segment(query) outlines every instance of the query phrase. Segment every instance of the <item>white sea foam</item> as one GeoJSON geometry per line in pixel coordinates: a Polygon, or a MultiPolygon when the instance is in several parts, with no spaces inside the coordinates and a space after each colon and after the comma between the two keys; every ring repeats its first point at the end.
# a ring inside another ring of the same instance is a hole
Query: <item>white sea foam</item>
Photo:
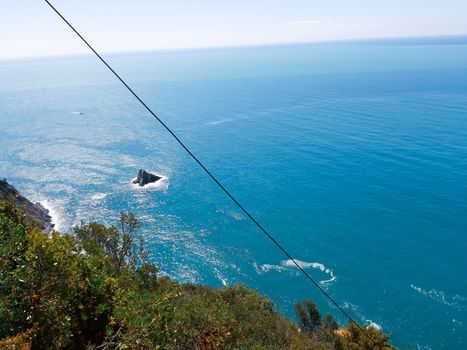
{"type": "Polygon", "coordinates": [[[261,272],[259,273],[264,273],[268,272],[272,270],[273,271],[281,272],[287,270],[287,268],[283,266],[271,264],[263,264],[258,267],[256,264],[256,270],[259,271],[261,272]]]}
{"type": "Polygon", "coordinates": [[[431,350],[433,349],[429,346],[424,345],[416,344],[417,348],[417,350],[431,350]]]}
{"type": "Polygon", "coordinates": [[[366,317],[362,312],[359,306],[358,306],[347,301],[345,301],[341,304],[344,309],[352,310],[351,311],[351,313],[361,322],[363,322],[366,326],[371,327],[377,330],[382,331],[383,329],[382,325],[366,317]]]}
{"type": "Polygon", "coordinates": [[[465,297],[458,295],[451,296],[447,295],[444,291],[434,289],[426,290],[411,284],[410,287],[414,290],[422,295],[430,298],[433,300],[458,310],[466,308],[467,304],[467,300],[465,297]]]}
{"type": "MultiPolygon", "coordinates": [[[[323,272],[327,274],[330,278],[325,280],[321,280],[319,283],[324,286],[325,286],[335,281],[337,278],[334,274],[332,270],[328,268],[323,264],[318,262],[306,262],[298,260],[295,260],[301,268],[305,269],[307,268],[311,268],[318,269],[323,272]]],[[[295,265],[291,259],[284,261],[283,260],[282,265],[289,267],[295,267],[295,265]]]]}
{"type": "Polygon", "coordinates": [[[48,214],[50,215],[52,224],[54,225],[54,230],[56,231],[60,231],[61,229],[59,217],[59,215],[54,205],[51,200],[46,199],[46,200],[39,201],[40,204],[47,210],[48,210],[48,214]]]}
{"type": "Polygon", "coordinates": [[[166,176],[152,172],[150,173],[152,173],[162,178],[160,179],[155,182],[147,184],[144,186],[139,186],[138,184],[134,184],[133,181],[135,181],[137,178],[132,179],[131,184],[132,188],[139,190],[167,190],[169,186],[169,178],[166,176]]]}
{"type": "Polygon", "coordinates": [[[261,271],[259,267],[258,266],[257,262],[255,260],[252,264],[256,273],[259,274],[261,274],[261,271]]]}
{"type": "Polygon", "coordinates": [[[91,200],[94,201],[98,201],[103,199],[109,194],[104,193],[100,193],[98,192],[96,193],[91,196],[91,200]]]}
{"type": "Polygon", "coordinates": [[[227,281],[216,268],[215,270],[215,274],[216,276],[221,282],[224,287],[228,285],[228,282],[227,281]]]}
{"type": "MultiPolygon", "coordinates": [[[[329,276],[329,278],[324,280],[319,281],[320,285],[327,287],[330,283],[335,282],[337,278],[332,270],[328,268],[323,264],[318,262],[308,262],[295,259],[295,261],[302,269],[306,269],[310,268],[317,269],[329,276]]],[[[265,273],[271,271],[282,272],[287,271],[291,271],[297,267],[291,259],[282,261],[280,265],[268,264],[263,264],[258,266],[255,261],[253,264],[255,271],[260,274],[265,273]]]]}
{"type": "Polygon", "coordinates": [[[235,220],[237,221],[241,221],[245,220],[245,217],[239,213],[233,211],[229,211],[228,214],[231,217],[235,220]]]}
{"type": "Polygon", "coordinates": [[[382,326],[379,324],[369,319],[368,318],[365,322],[365,324],[379,331],[382,331],[382,326]]]}

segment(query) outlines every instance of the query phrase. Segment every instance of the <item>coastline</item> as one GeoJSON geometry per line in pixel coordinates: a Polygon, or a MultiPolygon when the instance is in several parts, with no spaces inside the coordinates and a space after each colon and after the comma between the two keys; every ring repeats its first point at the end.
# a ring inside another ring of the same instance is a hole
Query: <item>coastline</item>
{"type": "Polygon", "coordinates": [[[50,202],[50,201],[46,199],[47,200],[42,200],[36,203],[37,205],[42,207],[47,213],[47,214],[50,218],[51,229],[50,232],[55,231],[60,231],[61,229],[58,213],[50,202]]]}
{"type": "Polygon", "coordinates": [[[0,199],[2,199],[6,202],[14,205],[24,211],[28,222],[31,224],[39,224],[42,232],[49,234],[55,229],[56,231],[56,219],[54,220],[50,214],[55,212],[48,209],[43,204],[38,202],[34,203],[20,193],[15,187],[8,183],[6,179],[0,180],[0,199]]]}

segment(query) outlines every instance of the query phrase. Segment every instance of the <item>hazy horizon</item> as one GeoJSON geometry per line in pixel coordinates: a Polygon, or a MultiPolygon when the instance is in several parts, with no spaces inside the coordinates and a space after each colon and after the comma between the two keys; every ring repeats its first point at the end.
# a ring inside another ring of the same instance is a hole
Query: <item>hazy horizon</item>
{"type": "MultiPolygon", "coordinates": [[[[319,40],[313,41],[291,42],[266,43],[235,45],[213,46],[189,47],[163,48],[159,49],[144,49],[128,51],[121,50],[119,51],[113,51],[97,50],[101,53],[112,55],[132,55],[158,53],[163,54],[204,51],[231,50],[256,48],[261,49],[280,47],[306,46],[310,45],[345,44],[386,43],[390,44],[393,43],[399,44],[407,42],[409,44],[432,45],[462,45],[467,44],[467,33],[465,34],[441,35],[419,36],[383,37],[370,37],[350,39],[319,40]]],[[[86,47],[87,50],[77,53],[46,54],[39,55],[6,57],[0,56],[0,61],[20,60],[41,59],[54,59],[78,57],[94,57],[94,53],[86,47]]]]}
{"type": "MultiPolygon", "coordinates": [[[[353,0],[342,6],[339,2],[315,3],[303,0],[294,0],[286,4],[276,0],[248,2],[243,0],[233,3],[220,3],[210,0],[195,3],[176,1],[163,3],[146,0],[137,0],[130,3],[106,0],[95,2],[87,0],[76,2],[55,0],[51,3],[101,52],[137,52],[293,44],[335,41],[416,37],[458,36],[467,35],[467,3],[457,0],[447,0],[441,5],[435,1],[414,1],[409,4],[400,0],[374,3],[362,0],[353,0]]],[[[0,32],[9,33],[1,38],[0,59],[86,54],[87,49],[48,6],[44,1],[25,0],[4,5],[0,22],[0,32]]]]}

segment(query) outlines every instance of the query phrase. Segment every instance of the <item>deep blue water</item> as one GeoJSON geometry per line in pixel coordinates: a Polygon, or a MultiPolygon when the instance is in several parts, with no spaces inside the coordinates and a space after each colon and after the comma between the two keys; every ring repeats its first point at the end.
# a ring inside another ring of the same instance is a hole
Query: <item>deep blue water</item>
{"type": "MultiPolygon", "coordinates": [[[[460,349],[467,341],[467,44],[373,42],[119,55],[107,55],[110,62],[161,117],[228,188],[353,317],[362,322],[374,322],[392,335],[394,345],[423,349],[460,349]]],[[[269,295],[285,314],[292,315],[294,302],[312,297],[324,313],[332,312],[343,323],[343,317],[287,263],[279,251],[254,227],[152,118],[93,57],[66,58],[0,61],[0,173],[25,194],[51,207],[60,230],[68,231],[82,219],[113,223],[121,210],[132,210],[143,222],[147,246],[153,259],[166,274],[183,281],[221,286],[244,283],[269,295]],[[158,188],[138,189],[129,183],[141,166],[168,177],[158,188]]]]}

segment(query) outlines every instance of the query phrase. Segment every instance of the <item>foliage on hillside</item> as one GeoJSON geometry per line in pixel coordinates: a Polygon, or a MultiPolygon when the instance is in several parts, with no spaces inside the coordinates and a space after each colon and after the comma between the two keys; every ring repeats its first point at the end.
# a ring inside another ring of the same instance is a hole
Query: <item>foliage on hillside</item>
{"type": "Polygon", "coordinates": [[[296,308],[301,331],[293,322],[276,312],[273,303],[267,298],[243,286],[235,286],[221,289],[177,283],[159,275],[155,265],[147,262],[143,243],[138,234],[139,222],[132,214],[123,213],[117,226],[106,227],[97,223],[83,224],[75,228],[74,235],[54,233],[48,236],[25,224],[23,217],[11,204],[0,203],[0,349],[216,349],[350,349],[390,349],[387,336],[372,328],[367,328],[373,339],[373,344],[354,326],[340,328],[330,315],[322,319],[316,306],[310,301],[298,304],[296,308]]]}

